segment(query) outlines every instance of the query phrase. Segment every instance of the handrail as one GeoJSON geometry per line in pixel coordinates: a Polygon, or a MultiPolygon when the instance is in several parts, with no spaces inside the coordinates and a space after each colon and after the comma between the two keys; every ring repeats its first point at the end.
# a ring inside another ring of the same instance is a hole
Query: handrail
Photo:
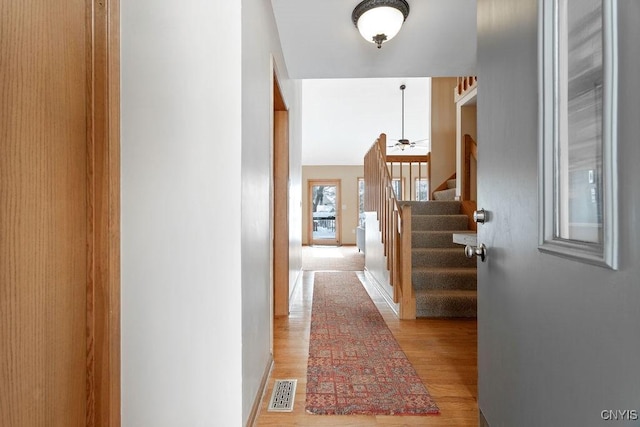
{"type": "Polygon", "coordinates": [[[471,136],[465,133],[464,138],[464,178],[462,184],[462,200],[471,200],[471,156],[477,161],[478,152],[477,144],[471,136]]]}
{"type": "Polygon", "coordinates": [[[471,158],[473,157],[477,163],[478,153],[478,149],[476,141],[469,135],[465,133],[464,138],[464,176],[462,182],[462,201],[461,212],[468,216],[468,226],[470,230],[477,231],[477,225],[473,219],[473,213],[476,209],[477,205],[475,201],[471,199],[471,158]]]}
{"type": "Polygon", "coordinates": [[[392,183],[392,175],[389,170],[388,163],[394,156],[386,156],[386,134],[381,134],[366,154],[364,164],[365,186],[365,210],[371,212],[376,211],[389,273],[390,283],[393,289],[393,301],[400,304],[400,319],[415,319],[416,306],[411,277],[411,206],[407,204],[401,204],[395,194],[392,183]]]}

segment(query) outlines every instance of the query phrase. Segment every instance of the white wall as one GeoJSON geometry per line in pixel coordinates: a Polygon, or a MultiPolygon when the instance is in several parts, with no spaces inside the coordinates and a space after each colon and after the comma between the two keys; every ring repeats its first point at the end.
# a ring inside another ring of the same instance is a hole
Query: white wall
{"type": "MultiPolygon", "coordinates": [[[[387,266],[387,258],[385,254],[384,244],[382,242],[382,233],[380,230],[380,221],[379,223],[377,212],[366,212],[365,243],[366,252],[365,265],[368,275],[374,279],[382,290],[387,294],[387,301],[393,301],[393,289],[390,283],[390,275],[387,266]]],[[[397,313],[399,310],[399,304],[395,304],[393,308],[397,313]]]]}
{"type": "MultiPolygon", "coordinates": [[[[404,137],[413,141],[430,138],[430,78],[365,78],[363,79],[331,79],[303,80],[303,125],[302,140],[303,146],[302,159],[303,165],[356,165],[363,164],[364,156],[381,133],[386,133],[389,144],[395,143],[402,135],[402,93],[399,88],[401,84],[405,84],[405,130],[404,137]]],[[[410,150],[416,154],[426,154],[427,148],[417,147],[410,150]]]]}
{"type": "MultiPolygon", "coordinates": [[[[271,250],[272,246],[270,231],[272,142],[273,130],[272,72],[275,66],[285,103],[290,111],[290,129],[291,197],[288,203],[291,207],[290,227],[300,222],[301,212],[292,208],[300,203],[300,151],[299,98],[300,83],[289,80],[282,55],[270,1],[261,0],[242,0],[242,175],[241,180],[242,206],[241,210],[242,228],[241,236],[242,246],[242,377],[243,425],[248,418],[254,401],[259,398],[261,381],[271,360],[270,335],[271,250]]],[[[300,269],[300,235],[294,230],[290,236],[293,241],[291,267],[300,269]]]]}
{"type": "Polygon", "coordinates": [[[292,294],[297,281],[302,278],[302,223],[303,208],[302,198],[303,194],[302,173],[302,80],[292,80],[294,96],[287,98],[291,100],[292,106],[289,117],[291,126],[290,131],[290,151],[289,156],[290,160],[289,211],[289,230],[290,236],[289,241],[290,247],[289,272],[289,284],[290,294],[292,294]]]}
{"type": "Polygon", "coordinates": [[[240,189],[241,175],[241,7],[240,2],[189,0],[178,2],[166,0],[121,1],[122,29],[122,426],[185,426],[242,425],[241,247],[240,189]]]}
{"type": "Polygon", "coordinates": [[[122,426],[204,426],[245,424],[255,400],[260,397],[260,383],[270,363],[270,216],[272,112],[272,67],[277,67],[285,101],[291,110],[291,279],[294,283],[300,270],[301,214],[300,82],[288,80],[269,1],[251,0],[236,2],[190,0],[180,2],[138,0],[122,3],[122,426]]]}
{"type": "Polygon", "coordinates": [[[259,394],[261,381],[270,363],[270,243],[272,103],[272,67],[277,67],[283,94],[291,113],[291,280],[293,285],[301,266],[300,252],[301,194],[300,101],[301,83],[288,80],[269,2],[257,0],[234,2],[189,0],[178,4],[166,0],[154,1],[141,0],[122,3],[122,426],[188,426],[244,425],[259,394]]]}

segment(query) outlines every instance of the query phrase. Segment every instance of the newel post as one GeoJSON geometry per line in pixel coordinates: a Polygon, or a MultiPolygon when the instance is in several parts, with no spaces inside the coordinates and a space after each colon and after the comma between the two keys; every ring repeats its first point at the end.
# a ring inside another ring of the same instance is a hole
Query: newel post
{"type": "Polygon", "coordinates": [[[402,294],[400,304],[400,319],[407,320],[416,318],[416,302],[413,290],[412,281],[412,253],[411,249],[412,244],[411,233],[411,205],[407,204],[400,205],[401,213],[400,219],[401,221],[401,226],[400,241],[401,245],[400,252],[400,261],[401,265],[400,270],[400,285],[402,290],[402,294]]]}

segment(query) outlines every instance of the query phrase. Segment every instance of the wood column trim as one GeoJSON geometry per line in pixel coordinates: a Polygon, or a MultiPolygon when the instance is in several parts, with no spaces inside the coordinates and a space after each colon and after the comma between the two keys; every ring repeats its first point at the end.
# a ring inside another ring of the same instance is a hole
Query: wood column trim
{"type": "Polygon", "coordinates": [[[89,237],[89,263],[87,288],[87,392],[87,426],[121,426],[121,420],[120,299],[120,21],[120,0],[88,0],[88,17],[92,47],[88,61],[90,89],[90,122],[88,126],[88,163],[89,237]]]}
{"type": "Polygon", "coordinates": [[[288,130],[288,112],[276,110],[274,116],[274,220],[274,316],[287,316],[289,312],[289,219],[288,213],[289,205],[289,192],[288,188],[289,180],[289,153],[288,130]]]}

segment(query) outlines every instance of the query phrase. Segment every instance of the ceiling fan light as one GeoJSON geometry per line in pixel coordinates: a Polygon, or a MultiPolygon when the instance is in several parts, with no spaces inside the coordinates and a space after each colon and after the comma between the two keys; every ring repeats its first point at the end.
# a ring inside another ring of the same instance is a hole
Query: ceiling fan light
{"type": "Polygon", "coordinates": [[[376,43],[379,49],[383,42],[390,40],[397,35],[408,15],[409,11],[409,4],[404,0],[364,0],[355,8],[352,14],[352,20],[355,25],[364,39],[372,43],[376,43]]]}

